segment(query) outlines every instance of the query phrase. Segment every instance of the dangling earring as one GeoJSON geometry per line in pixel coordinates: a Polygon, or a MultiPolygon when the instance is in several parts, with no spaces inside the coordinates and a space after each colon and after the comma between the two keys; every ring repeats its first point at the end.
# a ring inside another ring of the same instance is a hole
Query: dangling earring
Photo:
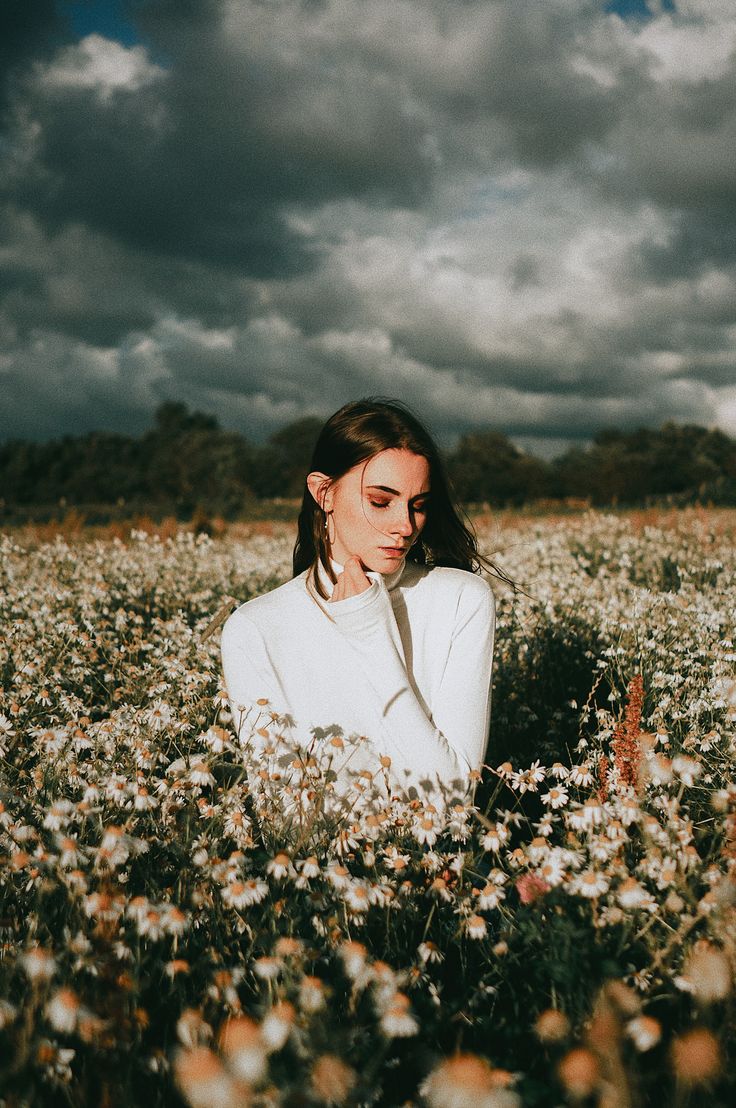
{"type": "Polygon", "coordinates": [[[334,531],[334,519],[333,522],[333,534],[331,538],[329,531],[329,526],[330,518],[332,515],[332,511],[329,512],[325,511],[325,535],[327,543],[331,548],[334,541],[335,536],[334,531]]]}

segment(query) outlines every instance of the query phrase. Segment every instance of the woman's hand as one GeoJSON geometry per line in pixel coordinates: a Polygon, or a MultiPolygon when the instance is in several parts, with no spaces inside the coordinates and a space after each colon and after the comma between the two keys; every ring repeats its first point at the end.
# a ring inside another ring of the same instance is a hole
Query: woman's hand
{"type": "Polygon", "coordinates": [[[359,594],[369,588],[371,583],[364,570],[362,563],[356,555],[348,559],[345,564],[343,571],[339,576],[329,602],[336,602],[359,594]]]}

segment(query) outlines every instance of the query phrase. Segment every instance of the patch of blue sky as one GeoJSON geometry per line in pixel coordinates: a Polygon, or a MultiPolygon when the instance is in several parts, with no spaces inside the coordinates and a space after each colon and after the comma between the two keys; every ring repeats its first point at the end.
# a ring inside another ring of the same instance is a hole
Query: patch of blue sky
{"type": "Polygon", "coordinates": [[[87,35],[95,33],[128,46],[136,45],[141,39],[135,26],[126,15],[123,0],[56,0],[58,10],[69,22],[72,32],[81,39],[87,35]]]}
{"type": "Polygon", "coordinates": [[[623,18],[638,19],[647,19],[652,18],[661,10],[668,12],[674,12],[676,7],[674,0],[609,0],[605,5],[605,12],[615,13],[623,18]]]}
{"type": "Polygon", "coordinates": [[[97,34],[128,47],[140,44],[146,47],[152,60],[160,66],[167,67],[170,63],[170,59],[152,45],[145,35],[140,33],[130,13],[134,10],[134,5],[124,0],[55,0],[57,10],[67,21],[72,34],[80,39],[92,34],[97,34]]]}

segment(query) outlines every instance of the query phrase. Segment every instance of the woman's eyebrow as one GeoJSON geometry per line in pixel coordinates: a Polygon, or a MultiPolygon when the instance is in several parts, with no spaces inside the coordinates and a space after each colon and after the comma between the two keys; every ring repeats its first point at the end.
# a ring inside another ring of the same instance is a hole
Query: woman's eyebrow
{"type": "MultiPolygon", "coordinates": [[[[400,495],[399,491],[386,486],[374,485],[367,486],[367,488],[380,490],[395,495],[400,495]]],[[[430,496],[430,490],[427,490],[411,498],[413,500],[424,498],[430,496]]]]}

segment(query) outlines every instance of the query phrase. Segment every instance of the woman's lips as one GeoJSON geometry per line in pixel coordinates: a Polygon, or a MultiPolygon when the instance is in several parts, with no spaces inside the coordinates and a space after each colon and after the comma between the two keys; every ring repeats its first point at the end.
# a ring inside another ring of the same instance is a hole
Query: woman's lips
{"type": "Polygon", "coordinates": [[[382,547],[380,548],[388,557],[401,557],[408,551],[408,547],[382,547]]]}

